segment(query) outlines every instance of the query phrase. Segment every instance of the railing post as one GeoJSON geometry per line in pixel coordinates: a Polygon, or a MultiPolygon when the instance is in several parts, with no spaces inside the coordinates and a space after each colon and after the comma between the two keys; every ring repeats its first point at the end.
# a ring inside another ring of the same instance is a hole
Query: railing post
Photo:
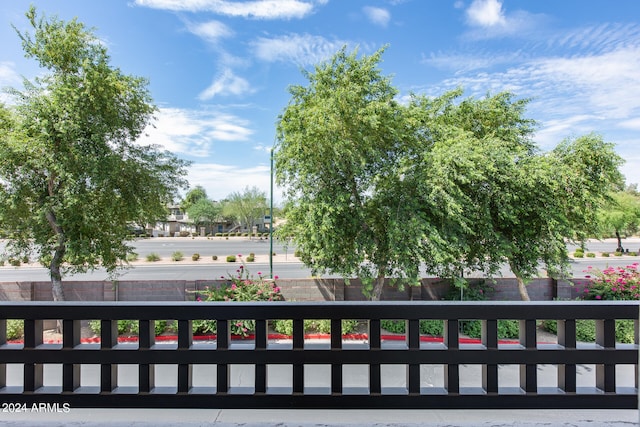
{"type": "MultiPolygon", "coordinates": [[[[557,340],[559,345],[563,347],[564,350],[575,350],[577,341],[576,336],[576,319],[568,319],[564,320],[557,320],[557,340]]],[[[566,393],[576,393],[576,378],[577,374],[576,363],[571,364],[562,364],[557,366],[557,379],[559,388],[566,393]]]]}
{"type": "MultiPolygon", "coordinates": [[[[263,319],[257,319],[255,325],[255,349],[256,353],[263,355],[266,350],[268,337],[267,334],[267,322],[263,319]]],[[[267,365],[262,361],[255,363],[255,394],[264,394],[267,390],[267,365]]]]}
{"type": "MultiPolygon", "coordinates": [[[[294,354],[304,351],[304,321],[302,318],[292,319],[293,327],[292,346],[294,354]]],[[[304,364],[301,362],[297,362],[293,364],[292,380],[293,384],[293,394],[304,394],[304,364]]],[[[301,360],[302,358],[297,359],[301,360]]]]}
{"type": "MultiPolygon", "coordinates": [[[[526,319],[524,320],[520,320],[519,325],[520,344],[526,351],[536,349],[537,345],[536,338],[536,319],[526,319]]],[[[520,364],[520,388],[527,393],[537,393],[537,364],[533,363],[534,364],[520,364]]]]}
{"type": "MultiPolygon", "coordinates": [[[[101,337],[100,352],[111,352],[117,344],[118,335],[117,320],[103,320],[101,322],[101,337]]],[[[117,388],[118,380],[118,367],[114,364],[109,363],[107,364],[101,364],[101,372],[100,389],[101,393],[111,393],[117,388]]]]}
{"type": "MultiPolygon", "coordinates": [[[[43,320],[25,319],[24,322],[24,349],[34,350],[34,349],[43,343],[43,320]]],[[[43,386],[43,365],[38,363],[24,363],[24,392],[34,392],[43,386]]]]}
{"type": "MultiPolygon", "coordinates": [[[[406,329],[408,334],[408,352],[420,352],[420,330],[419,319],[410,319],[408,322],[408,328],[406,329]]],[[[420,395],[420,364],[412,363],[408,367],[408,378],[407,382],[408,388],[408,393],[411,395],[420,395]]]]}
{"type": "MultiPolygon", "coordinates": [[[[457,352],[459,349],[459,319],[447,319],[444,324],[444,341],[448,351],[457,352]]],[[[460,392],[459,369],[459,363],[445,363],[444,380],[444,386],[448,393],[449,394],[457,394],[460,392]]]]}
{"type": "MultiPolygon", "coordinates": [[[[229,321],[224,319],[217,319],[217,333],[216,350],[218,351],[225,352],[229,350],[229,342],[230,338],[229,325],[229,321]]],[[[216,389],[218,394],[227,394],[229,391],[229,372],[230,366],[225,363],[218,363],[216,371],[217,372],[216,389]]]]}
{"type": "MultiPolygon", "coordinates": [[[[497,319],[489,319],[487,320],[482,320],[482,331],[481,335],[482,343],[486,351],[493,351],[498,349],[498,344],[497,319]]],[[[486,393],[498,393],[498,363],[482,364],[482,386],[486,393]]]]}
{"type": "MultiPolygon", "coordinates": [[[[151,349],[155,344],[155,320],[140,319],[139,322],[139,351],[145,352],[151,349]]],[[[139,393],[151,393],[155,386],[155,364],[139,364],[139,393]]]]}
{"type": "MultiPolygon", "coordinates": [[[[331,361],[331,391],[332,395],[341,395],[343,392],[343,364],[331,361]]],[[[330,344],[331,352],[340,352],[342,349],[342,336],[341,319],[331,319],[331,333],[330,344]]]]}
{"type": "MultiPolygon", "coordinates": [[[[193,337],[192,328],[192,320],[182,320],[178,320],[178,354],[186,354],[192,344],[193,337]]],[[[182,362],[182,359],[178,365],[178,393],[188,394],[192,386],[192,364],[182,362]]]]}
{"type": "MultiPolygon", "coordinates": [[[[369,351],[377,353],[381,352],[381,342],[380,319],[371,319],[369,322],[368,334],[369,340],[369,351]]],[[[377,395],[381,393],[381,367],[380,363],[371,363],[369,366],[369,390],[372,395],[377,395]]]]}
{"type": "MultiPolygon", "coordinates": [[[[596,332],[596,345],[606,349],[615,349],[616,336],[615,327],[615,321],[612,319],[607,319],[603,320],[595,320],[596,332]]],[[[596,364],[596,387],[606,393],[609,392],[615,392],[616,388],[615,373],[615,364],[604,363],[606,364],[596,364]]]]}
{"type": "MultiPolygon", "coordinates": [[[[78,345],[80,344],[81,332],[81,325],[79,320],[64,319],[62,323],[63,325],[63,350],[71,351],[78,345]]],[[[72,392],[80,387],[80,365],[77,364],[63,363],[63,392],[72,392]]]]}

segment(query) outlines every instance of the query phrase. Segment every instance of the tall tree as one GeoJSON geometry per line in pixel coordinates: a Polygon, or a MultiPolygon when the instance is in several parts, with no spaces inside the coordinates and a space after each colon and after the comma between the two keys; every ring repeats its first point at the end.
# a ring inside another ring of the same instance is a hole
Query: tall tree
{"type": "Polygon", "coordinates": [[[228,217],[236,218],[239,222],[250,230],[256,224],[258,219],[264,216],[268,207],[266,193],[255,187],[247,187],[241,192],[233,192],[223,201],[223,214],[228,217]]]}
{"type": "Polygon", "coordinates": [[[298,85],[290,88],[291,100],[279,119],[277,134],[276,169],[278,182],[286,188],[288,199],[292,201],[287,210],[286,221],[279,231],[279,236],[293,236],[304,262],[316,272],[337,273],[346,278],[357,277],[361,279],[366,294],[373,299],[379,299],[386,276],[408,283],[416,283],[419,277],[421,240],[431,225],[412,214],[416,207],[411,182],[403,180],[403,156],[398,155],[405,147],[403,141],[410,136],[403,119],[404,109],[393,100],[397,93],[389,77],[383,76],[378,67],[384,48],[371,55],[358,58],[357,51],[348,54],[343,47],[331,60],[316,66],[313,72],[305,73],[309,83],[307,87],[298,85]]]}
{"type": "Polygon", "coordinates": [[[185,162],[153,145],[141,145],[136,141],[151,120],[154,109],[145,79],[127,75],[111,65],[105,45],[77,19],[66,22],[55,18],[40,18],[33,7],[26,14],[34,35],[18,32],[26,57],[36,59],[45,72],[33,81],[25,81],[23,90],[11,90],[16,104],[3,109],[0,142],[0,220],[9,231],[11,254],[35,255],[50,271],[54,300],[64,300],[61,281],[64,274],[85,271],[101,265],[111,272],[121,265],[131,248],[126,243],[128,223],[153,223],[165,216],[167,204],[174,198],[176,189],[185,187],[185,162]]]}
{"type": "Polygon", "coordinates": [[[188,211],[191,206],[195,204],[199,201],[204,199],[205,201],[208,197],[206,191],[202,186],[198,185],[192,189],[188,191],[183,200],[181,201],[180,206],[183,211],[188,211]]]}
{"type": "Polygon", "coordinates": [[[189,217],[196,227],[204,227],[209,234],[213,232],[212,228],[214,223],[220,220],[222,209],[220,204],[206,198],[201,198],[190,206],[187,211],[189,217]]]}
{"type": "Polygon", "coordinates": [[[617,240],[617,246],[616,251],[622,252],[624,249],[622,245],[622,235],[629,236],[637,232],[640,227],[640,195],[634,192],[632,187],[631,191],[623,191],[612,193],[612,202],[600,210],[599,217],[601,231],[600,235],[609,236],[614,235],[617,240]]]}

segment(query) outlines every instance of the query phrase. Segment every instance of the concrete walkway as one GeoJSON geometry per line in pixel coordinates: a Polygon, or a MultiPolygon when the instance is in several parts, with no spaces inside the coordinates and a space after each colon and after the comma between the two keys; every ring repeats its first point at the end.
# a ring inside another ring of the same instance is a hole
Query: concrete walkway
{"type": "Polygon", "coordinates": [[[594,427],[606,426],[627,427],[638,425],[639,416],[637,410],[436,410],[201,410],[171,409],[161,410],[137,409],[72,409],[67,413],[0,413],[0,423],[4,426],[89,426],[122,427],[127,426],[146,427],[165,426],[264,427],[268,426],[289,427],[297,426],[304,427],[344,426],[353,427],[386,426],[434,426],[447,427],[462,426],[466,427],[541,426],[594,427]]]}

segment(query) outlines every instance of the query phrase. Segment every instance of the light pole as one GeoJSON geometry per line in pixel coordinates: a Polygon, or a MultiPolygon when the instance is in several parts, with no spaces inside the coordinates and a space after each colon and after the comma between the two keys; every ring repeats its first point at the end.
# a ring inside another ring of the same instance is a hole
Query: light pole
{"type": "Polygon", "coordinates": [[[273,217],[273,167],[274,149],[273,145],[270,151],[270,249],[269,256],[270,274],[270,278],[273,279],[273,217]]]}

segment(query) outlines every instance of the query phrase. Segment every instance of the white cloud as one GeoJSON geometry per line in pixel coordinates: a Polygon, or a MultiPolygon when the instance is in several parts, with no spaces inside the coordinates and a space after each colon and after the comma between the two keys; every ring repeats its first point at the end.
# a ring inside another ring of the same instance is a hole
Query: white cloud
{"type": "MultiPolygon", "coordinates": [[[[209,197],[215,200],[221,200],[225,198],[233,192],[241,192],[248,187],[256,187],[270,197],[270,167],[267,165],[262,165],[246,168],[237,166],[225,165],[213,163],[199,163],[190,166],[188,174],[188,180],[191,186],[200,185],[204,187],[209,197]]],[[[283,200],[282,191],[277,185],[274,189],[274,203],[278,204],[283,200]]]]}
{"type": "Polygon", "coordinates": [[[373,24],[378,25],[385,28],[390,20],[391,16],[388,10],[382,8],[372,7],[364,7],[363,11],[367,17],[373,24]]]}
{"type": "Polygon", "coordinates": [[[506,24],[506,19],[503,11],[501,2],[498,0],[474,0],[466,12],[468,21],[471,25],[483,27],[492,27],[498,25],[502,26],[506,24]]]}
{"type": "Polygon", "coordinates": [[[628,120],[627,120],[620,123],[619,124],[620,127],[633,130],[640,131],[640,118],[636,118],[628,120]]]}
{"type": "Polygon", "coordinates": [[[15,69],[15,64],[11,62],[0,62],[0,86],[5,86],[14,85],[20,82],[21,79],[18,73],[15,69]]]}
{"type": "Polygon", "coordinates": [[[275,38],[260,38],[252,43],[257,58],[269,62],[291,62],[300,65],[312,65],[328,59],[344,46],[351,43],[338,40],[331,41],[320,36],[293,34],[275,38]]]}
{"type": "Polygon", "coordinates": [[[242,95],[253,91],[247,80],[235,75],[232,70],[227,68],[215,79],[209,87],[199,94],[198,98],[201,100],[208,100],[219,95],[225,96],[230,95],[242,95]]]}
{"type": "Polygon", "coordinates": [[[185,154],[203,157],[210,155],[216,142],[245,141],[254,133],[249,127],[248,121],[230,114],[213,111],[198,111],[174,108],[161,108],[157,115],[157,119],[153,126],[149,126],[145,131],[146,136],[141,138],[139,142],[145,144],[157,144],[176,154],[185,154]]]}
{"type": "Polygon", "coordinates": [[[197,23],[187,23],[187,27],[190,32],[213,44],[217,44],[220,39],[233,36],[233,31],[224,24],[218,21],[207,21],[209,22],[197,23]]]}
{"type": "Polygon", "coordinates": [[[314,11],[315,4],[322,4],[326,3],[325,1],[275,0],[236,1],[222,0],[135,0],[136,5],[153,8],[175,11],[202,12],[212,12],[217,14],[235,17],[251,18],[256,19],[282,19],[303,18],[314,11]]]}
{"type": "Polygon", "coordinates": [[[533,34],[540,37],[546,19],[544,15],[534,14],[520,10],[508,14],[504,11],[500,0],[474,0],[466,11],[467,23],[474,29],[466,34],[462,38],[477,39],[483,39],[510,36],[508,37],[528,37],[533,34]]]}

